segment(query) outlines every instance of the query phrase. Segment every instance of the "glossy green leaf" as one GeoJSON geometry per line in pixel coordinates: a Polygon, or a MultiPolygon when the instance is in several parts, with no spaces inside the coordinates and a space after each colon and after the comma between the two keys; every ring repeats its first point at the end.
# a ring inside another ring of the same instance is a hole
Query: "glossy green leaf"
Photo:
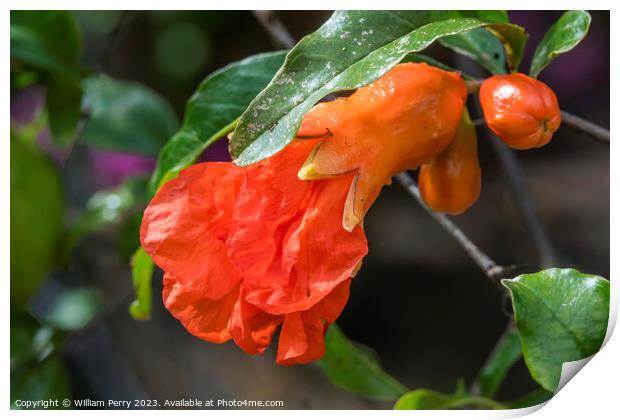
{"type": "Polygon", "coordinates": [[[456,394],[445,394],[430,390],[424,389],[418,389],[407,393],[398,399],[394,407],[397,410],[445,410],[466,407],[492,409],[505,409],[504,405],[488,398],[464,395],[456,394]]]}
{"type": "Polygon", "coordinates": [[[374,358],[369,356],[366,351],[361,350],[352,343],[348,339],[336,324],[331,324],[325,336],[325,354],[318,363],[326,373],[331,382],[340,387],[351,392],[371,398],[386,400],[394,400],[407,391],[406,387],[388,374],[379,366],[374,358]]]}
{"type": "Polygon", "coordinates": [[[551,26],[537,46],[532,61],[529,74],[536,78],[540,73],[557,55],[571,50],[583,40],[588,32],[591,21],[591,16],[587,11],[579,10],[566,11],[552,26],[551,26]]]}
{"type": "Polygon", "coordinates": [[[506,73],[506,56],[504,48],[500,40],[494,34],[483,28],[477,28],[472,30],[449,36],[440,39],[440,43],[460,54],[464,55],[473,59],[492,74],[501,74],[506,73]]]}
{"type": "Polygon", "coordinates": [[[54,327],[60,330],[69,331],[74,331],[85,327],[95,317],[101,306],[102,299],[100,294],[97,290],[90,288],[78,288],[68,290],[62,293],[53,301],[49,310],[44,316],[45,323],[54,327]]]}
{"type": "Polygon", "coordinates": [[[63,203],[62,186],[58,172],[52,161],[38,151],[34,144],[28,143],[23,139],[12,138],[10,142],[10,266],[11,300],[13,304],[22,305],[32,296],[50,269],[54,260],[62,225],[63,203]]]}
{"type": "Polygon", "coordinates": [[[284,65],[265,90],[258,95],[243,114],[231,140],[230,151],[238,165],[247,165],[265,158],[279,151],[293,139],[303,116],[314,104],[327,95],[337,91],[354,89],[374,81],[400,62],[408,53],[421,51],[439,38],[484,26],[491,27],[509,43],[519,61],[526,37],[520,27],[504,23],[491,24],[489,20],[476,18],[476,12],[440,11],[337,11],[318,31],[302,39],[288,54],[284,65]]]}
{"type": "Polygon", "coordinates": [[[141,246],[135,253],[131,260],[132,277],[134,289],[136,297],[129,307],[130,314],[137,320],[146,320],[150,319],[152,303],[152,276],[154,265],[153,261],[141,246]]]}
{"type": "Polygon", "coordinates": [[[89,117],[81,136],[81,141],[99,148],[137,153],[147,155],[156,155],[169,138],[177,131],[179,125],[177,118],[169,104],[157,93],[144,85],[134,82],[116,80],[104,75],[88,77],[82,83],[84,94],[82,101],[82,109],[89,117]]]}
{"type": "Polygon", "coordinates": [[[517,326],[521,335],[523,356],[532,376],[541,386],[550,391],[554,391],[558,385],[563,363],[582,359],[591,356],[600,349],[607,329],[609,310],[609,281],[599,276],[583,274],[576,270],[552,268],[532,274],[524,274],[510,280],[503,280],[501,284],[510,289],[517,326]]]}
{"type": "MultiPolygon", "coordinates": [[[[444,64],[433,58],[422,54],[414,53],[410,53],[404,57],[401,61],[401,63],[411,62],[420,63],[426,63],[432,66],[448,71],[461,71],[444,64]]],[[[463,78],[469,78],[469,76],[463,74],[463,78]]]]}
{"type": "Polygon", "coordinates": [[[160,152],[157,165],[150,186],[153,193],[166,181],[175,177],[180,170],[192,164],[202,151],[215,141],[233,130],[239,117],[254,97],[267,85],[284,61],[285,52],[274,52],[255,55],[229,65],[208,76],[200,85],[187,104],[182,127],[169,141],[160,152]]]}
{"type": "Polygon", "coordinates": [[[502,382],[509,370],[522,356],[520,336],[515,326],[510,326],[502,336],[499,341],[494,350],[480,372],[477,381],[480,386],[481,395],[487,397],[494,397],[496,394],[502,382]]]}
{"type": "Polygon", "coordinates": [[[75,19],[69,11],[56,11],[12,10],[10,16],[11,58],[48,72],[68,76],[73,76],[76,70],[76,66],[79,58],[81,45],[79,29],[75,19]]]}

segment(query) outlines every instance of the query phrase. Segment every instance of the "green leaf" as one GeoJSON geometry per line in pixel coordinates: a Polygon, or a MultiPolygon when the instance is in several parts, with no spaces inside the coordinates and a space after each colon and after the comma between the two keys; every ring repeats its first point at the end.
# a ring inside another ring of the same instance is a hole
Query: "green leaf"
{"type": "Polygon", "coordinates": [[[475,60],[483,67],[493,74],[502,74],[506,73],[505,63],[506,61],[506,56],[504,48],[500,40],[494,34],[483,28],[477,28],[472,30],[449,36],[440,39],[441,44],[459,53],[475,60]]]}
{"type": "Polygon", "coordinates": [[[79,62],[81,43],[79,30],[72,13],[65,11],[11,11],[11,58],[36,69],[41,73],[43,82],[48,88],[46,105],[51,132],[54,139],[59,145],[68,146],[74,138],[75,130],[80,118],[80,107],[82,91],[80,85],[80,71],[79,62]]]}
{"type": "Polygon", "coordinates": [[[100,230],[108,226],[120,223],[132,209],[142,210],[145,206],[148,200],[147,191],[147,184],[148,180],[144,178],[128,178],[119,186],[111,189],[101,190],[96,193],[87,201],[85,210],[73,225],[70,230],[65,241],[65,247],[64,254],[67,255],[71,250],[84,236],[100,230]]]}
{"type": "Polygon", "coordinates": [[[529,74],[533,77],[537,77],[544,68],[558,55],[571,50],[584,39],[588,32],[591,21],[591,16],[587,11],[579,10],[566,11],[552,26],[551,26],[537,46],[531,64],[529,74]]]}
{"type": "Polygon", "coordinates": [[[479,17],[499,22],[509,23],[509,18],[507,10],[480,10],[476,12],[479,17]]]}
{"type": "Polygon", "coordinates": [[[25,311],[15,311],[11,314],[10,335],[10,368],[12,373],[34,363],[39,363],[49,357],[53,352],[55,348],[54,340],[55,332],[54,328],[46,325],[42,326],[38,321],[25,311]]]}
{"type": "MultiPolygon", "coordinates": [[[[401,63],[411,62],[420,63],[426,63],[432,66],[448,71],[460,71],[449,66],[444,64],[433,58],[422,54],[414,53],[410,53],[405,56],[401,61],[401,63]]],[[[462,74],[463,78],[470,78],[468,75],[462,74]]]]}
{"type": "MultiPolygon", "coordinates": [[[[265,90],[258,95],[243,114],[231,140],[230,151],[238,165],[247,165],[270,156],[285,147],[294,137],[304,114],[323,97],[337,91],[354,89],[376,80],[401,61],[408,53],[421,51],[437,39],[490,24],[511,45],[515,58],[519,60],[526,37],[520,27],[504,23],[493,24],[489,21],[473,17],[464,17],[464,13],[453,11],[337,11],[318,31],[302,39],[288,54],[284,65],[265,90]]],[[[475,12],[467,12],[467,16],[475,16],[475,12]]]]}
{"type": "Polygon", "coordinates": [[[518,399],[507,402],[504,403],[508,409],[512,409],[530,407],[540,404],[549,400],[553,397],[553,393],[545,390],[541,388],[535,390],[518,399]]]}
{"type": "Polygon", "coordinates": [[[502,382],[509,370],[522,356],[521,345],[521,340],[517,329],[511,325],[500,339],[493,352],[481,370],[479,374],[477,382],[479,383],[482,396],[493,398],[495,396],[502,382]]]}
{"type": "Polygon", "coordinates": [[[46,100],[46,106],[49,125],[52,136],[56,143],[62,146],[69,146],[75,139],[76,129],[81,117],[81,111],[82,89],[79,83],[79,79],[67,77],[60,75],[53,75],[51,81],[48,85],[46,100]]]}
{"type": "Polygon", "coordinates": [[[182,127],[170,140],[160,152],[157,165],[151,181],[150,188],[153,193],[165,182],[175,177],[179,171],[193,163],[203,150],[215,141],[233,130],[239,117],[251,101],[269,82],[284,61],[285,51],[255,55],[229,65],[208,76],[200,85],[187,104],[182,127]]]}
{"type": "Polygon", "coordinates": [[[147,178],[128,178],[119,186],[114,188],[99,191],[92,196],[87,202],[85,211],[80,218],[76,225],[75,229],[82,231],[92,231],[100,228],[105,225],[118,223],[127,211],[133,208],[142,207],[147,200],[147,195],[146,191],[147,183],[147,178]]]}
{"type": "Polygon", "coordinates": [[[492,409],[505,409],[504,405],[488,398],[454,394],[445,394],[426,389],[418,389],[407,393],[400,398],[395,404],[394,409],[399,410],[442,410],[466,407],[474,407],[492,409]]]}
{"type": "MultiPolygon", "coordinates": [[[[60,402],[64,399],[70,397],[70,385],[67,371],[59,356],[52,356],[44,361],[35,365],[11,373],[10,382],[10,387],[11,409],[21,409],[25,407],[16,405],[16,401],[21,400],[20,404],[27,402],[43,401],[48,402],[56,399],[60,402]]],[[[62,404],[58,404],[58,408],[54,405],[39,408],[63,409],[62,404]]]]}
{"type": "Polygon", "coordinates": [[[532,376],[539,384],[549,391],[554,391],[558,385],[563,363],[582,359],[591,356],[600,349],[606,333],[609,313],[609,281],[599,276],[583,274],[576,270],[552,268],[532,274],[524,274],[510,280],[503,280],[502,284],[510,290],[517,326],[521,335],[523,355],[532,376]]]}
{"type": "Polygon", "coordinates": [[[42,70],[67,76],[74,75],[80,54],[81,43],[79,28],[72,14],[67,11],[52,11],[12,10],[10,16],[11,57],[19,61],[42,70]]]}
{"type": "Polygon", "coordinates": [[[62,226],[63,200],[62,186],[58,172],[53,163],[36,149],[34,144],[28,143],[24,140],[11,137],[10,145],[10,292],[12,304],[23,305],[34,293],[52,266],[62,226]]]}
{"type": "Polygon", "coordinates": [[[397,410],[421,410],[440,409],[445,407],[455,399],[454,396],[424,389],[420,389],[412,391],[400,397],[393,408],[397,410]]]}
{"type": "Polygon", "coordinates": [[[406,392],[407,388],[380,368],[373,358],[368,356],[367,352],[359,349],[352,344],[336,324],[331,324],[325,336],[325,354],[318,363],[325,372],[332,383],[348,391],[371,398],[386,400],[394,400],[406,392]]]}
{"type": "Polygon", "coordinates": [[[145,86],[135,82],[116,80],[104,75],[88,77],[82,83],[84,94],[82,101],[82,110],[90,116],[81,135],[81,141],[99,148],[136,153],[147,155],[156,155],[169,138],[177,131],[179,124],[174,112],[167,102],[156,92],[145,86]]]}
{"type": "Polygon", "coordinates": [[[154,265],[153,261],[141,246],[135,253],[131,262],[133,286],[136,297],[129,307],[130,314],[137,320],[146,320],[150,319],[152,303],[152,287],[151,282],[154,265]]]}
{"type": "Polygon", "coordinates": [[[86,326],[95,317],[101,306],[102,299],[100,293],[96,290],[84,287],[82,288],[72,289],[62,293],[54,300],[49,310],[44,316],[45,323],[64,331],[73,331],[78,330],[86,326]]]}
{"type": "Polygon", "coordinates": [[[30,316],[26,311],[16,313],[11,313],[10,326],[10,366],[12,371],[26,363],[33,355],[33,345],[32,347],[33,338],[39,326],[35,319],[30,316]]]}

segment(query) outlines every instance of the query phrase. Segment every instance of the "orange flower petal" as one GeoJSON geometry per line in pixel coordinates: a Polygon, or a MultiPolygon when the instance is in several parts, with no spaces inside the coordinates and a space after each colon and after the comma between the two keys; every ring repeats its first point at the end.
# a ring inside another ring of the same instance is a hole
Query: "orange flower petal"
{"type": "Polygon", "coordinates": [[[282,242],[288,229],[305,206],[314,187],[311,183],[303,182],[297,179],[296,174],[297,170],[313,146],[314,142],[296,142],[274,156],[247,169],[247,173],[237,195],[233,213],[234,222],[226,242],[231,258],[242,273],[246,282],[260,283],[265,281],[270,284],[276,283],[280,284],[288,282],[290,267],[279,264],[282,253],[282,242]]]}
{"type": "Polygon", "coordinates": [[[239,299],[236,304],[228,328],[231,335],[237,345],[249,354],[262,354],[271,342],[272,337],[276,329],[283,322],[283,316],[279,315],[272,315],[265,312],[248,303],[243,299],[239,299]]]}
{"type": "Polygon", "coordinates": [[[320,359],[323,355],[325,350],[324,341],[324,335],[327,328],[340,314],[348,299],[349,294],[350,280],[342,283],[320,302],[307,311],[290,313],[285,316],[279,342],[276,360],[278,364],[289,365],[307,363],[320,359]]]}
{"type": "Polygon", "coordinates": [[[233,203],[235,199],[235,188],[241,180],[244,173],[231,163],[206,163],[193,166],[184,171],[175,179],[165,184],[148,206],[144,214],[141,229],[141,241],[144,248],[159,267],[176,278],[178,282],[209,299],[217,300],[228,294],[241,280],[241,275],[227,256],[227,250],[219,237],[226,234],[230,228],[233,203]]]}
{"type": "Polygon", "coordinates": [[[164,287],[162,295],[164,304],[174,317],[178,319],[190,333],[204,340],[216,343],[223,343],[231,338],[228,329],[228,324],[239,294],[239,287],[233,289],[219,300],[209,300],[200,293],[194,292],[191,288],[187,288],[172,275],[165,274],[163,279],[164,287]]]}
{"type": "Polygon", "coordinates": [[[360,226],[352,232],[347,232],[342,226],[341,219],[345,201],[352,175],[312,183],[315,187],[309,204],[287,235],[282,246],[282,263],[285,267],[292,266],[290,279],[285,283],[262,282],[248,287],[246,300],[270,313],[279,314],[306,310],[322,299],[342,282],[349,279],[358,264],[368,251],[366,239],[363,231],[360,226]]]}
{"type": "Polygon", "coordinates": [[[361,226],[351,233],[344,230],[341,223],[343,210],[352,175],[324,181],[308,182],[297,179],[297,171],[317,141],[296,141],[275,156],[249,167],[240,168],[231,163],[211,163],[194,165],[166,184],[150,203],[143,217],[141,240],[145,249],[165,272],[164,304],[192,334],[209,341],[222,342],[232,338],[245,351],[251,354],[262,353],[269,344],[277,327],[284,322],[280,342],[285,355],[278,358],[286,364],[305,363],[319,358],[324,351],[323,336],[326,323],[333,322],[346,302],[351,275],[367,252],[367,243],[361,226]]]}

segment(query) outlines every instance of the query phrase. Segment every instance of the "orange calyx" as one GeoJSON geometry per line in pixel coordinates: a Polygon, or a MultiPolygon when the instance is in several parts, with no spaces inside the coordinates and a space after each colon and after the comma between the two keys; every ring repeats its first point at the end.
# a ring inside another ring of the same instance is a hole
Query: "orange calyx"
{"type": "Polygon", "coordinates": [[[392,176],[401,171],[415,168],[429,161],[446,149],[455,133],[467,95],[465,84],[459,74],[442,70],[423,63],[408,63],[398,65],[378,80],[359,89],[349,97],[317,105],[304,117],[297,137],[330,133],[308,156],[298,173],[301,180],[317,180],[354,173],[354,178],[348,194],[342,219],[344,229],[351,232],[362,220],[384,185],[389,184],[392,176]]]}
{"type": "Polygon", "coordinates": [[[476,201],[480,193],[481,185],[481,172],[477,152],[476,130],[470,119],[467,111],[465,110],[453,141],[446,150],[429,163],[421,166],[418,182],[421,196],[425,203],[434,211],[447,213],[455,215],[463,213],[476,201]]]}

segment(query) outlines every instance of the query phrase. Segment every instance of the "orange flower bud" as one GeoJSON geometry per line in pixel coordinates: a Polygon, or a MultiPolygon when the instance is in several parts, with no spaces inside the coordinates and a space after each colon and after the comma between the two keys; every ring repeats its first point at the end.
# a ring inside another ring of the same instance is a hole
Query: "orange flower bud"
{"type": "Polygon", "coordinates": [[[435,211],[453,214],[460,214],[470,207],[478,198],[481,187],[481,173],[477,153],[476,130],[465,110],[453,141],[447,149],[428,164],[422,165],[419,175],[419,187],[421,196],[425,203],[435,211]]]}
{"type": "Polygon", "coordinates": [[[479,96],[485,119],[488,126],[503,142],[515,149],[526,149],[540,147],[548,143],[555,131],[559,128],[561,121],[561,115],[559,105],[555,94],[545,83],[523,74],[518,73],[507,75],[495,75],[484,81],[480,89],[479,96]]]}
{"type": "Polygon", "coordinates": [[[343,227],[350,232],[359,224],[385,184],[390,183],[392,175],[407,169],[412,169],[427,162],[445,150],[455,133],[467,95],[465,84],[458,73],[449,72],[421,63],[406,63],[397,66],[372,84],[362,87],[349,97],[317,105],[304,117],[297,138],[323,138],[308,158],[299,172],[299,179],[312,180],[332,177],[352,172],[356,174],[348,194],[343,217],[343,227]]]}

